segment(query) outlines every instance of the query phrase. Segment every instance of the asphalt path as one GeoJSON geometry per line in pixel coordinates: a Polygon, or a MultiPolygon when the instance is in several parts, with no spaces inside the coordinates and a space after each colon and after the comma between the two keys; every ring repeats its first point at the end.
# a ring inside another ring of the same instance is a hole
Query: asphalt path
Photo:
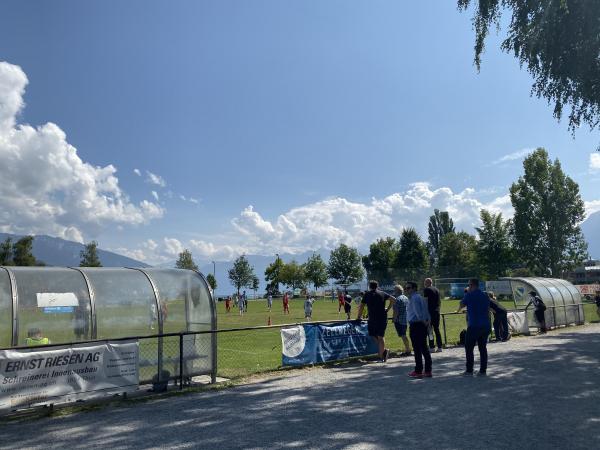
{"type": "Polygon", "coordinates": [[[499,449],[600,448],[600,324],[592,324],[533,337],[513,339],[507,343],[490,344],[488,376],[467,378],[459,376],[464,369],[464,349],[456,348],[433,355],[434,375],[432,379],[413,380],[406,376],[413,366],[412,358],[394,358],[384,364],[371,362],[281,372],[256,378],[246,384],[223,390],[160,398],[141,403],[132,403],[60,417],[51,417],[0,423],[0,447],[4,449],[91,448],[133,449],[150,448],[278,449],[291,448],[366,449],[399,448],[442,449],[499,449]]]}

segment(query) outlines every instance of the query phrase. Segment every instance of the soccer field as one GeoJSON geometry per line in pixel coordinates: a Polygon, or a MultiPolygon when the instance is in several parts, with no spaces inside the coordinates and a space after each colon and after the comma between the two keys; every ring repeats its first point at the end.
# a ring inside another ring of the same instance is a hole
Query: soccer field
{"type": "MultiPolygon", "coordinates": [[[[218,371],[220,376],[235,377],[257,372],[276,369],[281,365],[281,344],[279,328],[228,332],[218,334],[218,371]]],[[[273,299],[273,308],[269,314],[265,299],[249,300],[248,311],[240,317],[238,308],[232,306],[231,312],[226,313],[224,301],[217,303],[217,322],[219,330],[268,325],[269,316],[273,325],[304,323],[303,298],[290,300],[290,314],[283,314],[282,299],[273,299]]],[[[328,298],[314,301],[312,321],[344,320],[346,316],[342,311],[338,313],[338,302],[328,298]]],[[[454,345],[458,342],[460,331],[467,327],[464,314],[446,316],[446,332],[448,345],[454,345]]],[[[403,346],[392,324],[388,323],[386,335],[386,346],[397,353],[403,346]]],[[[442,313],[455,312],[460,301],[447,299],[442,301],[442,313]]],[[[353,302],[351,318],[356,318],[358,305],[353,302]]],[[[505,307],[512,309],[515,305],[511,302],[505,302],[505,307]]],[[[444,338],[442,322],[439,328],[444,338]]]]}

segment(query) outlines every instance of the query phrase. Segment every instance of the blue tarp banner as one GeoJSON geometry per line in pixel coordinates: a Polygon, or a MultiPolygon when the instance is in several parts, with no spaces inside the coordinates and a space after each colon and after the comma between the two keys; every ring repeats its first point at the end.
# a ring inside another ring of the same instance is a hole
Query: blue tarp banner
{"type": "Polygon", "coordinates": [[[377,346],[372,338],[368,336],[367,323],[346,322],[335,324],[304,324],[281,329],[282,347],[282,365],[294,366],[327,362],[351,357],[368,355],[377,353],[377,346]]]}

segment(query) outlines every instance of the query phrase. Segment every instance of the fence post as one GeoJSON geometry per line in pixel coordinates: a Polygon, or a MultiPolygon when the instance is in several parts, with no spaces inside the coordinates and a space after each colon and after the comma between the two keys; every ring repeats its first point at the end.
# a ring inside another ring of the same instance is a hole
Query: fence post
{"type": "Polygon", "coordinates": [[[554,328],[557,328],[556,323],[556,309],[553,305],[552,309],[553,321],[554,328]]]}
{"type": "Polygon", "coordinates": [[[442,314],[443,329],[444,335],[444,344],[447,348],[447,338],[446,327],[445,314],[442,314]]]}
{"type": "Polygon", "coordinates": [[[183,388],[183,382],[184,378],[183,373],[184,369],[183,348],[183,335],[181,332],[179,335],[179,389],[182,390],[183,388]]]}
{"type": "Polygon", "coordinates": [[[211,332],[212,340],[211,338],[212,350],[212,357],[213,365],[211,373],[211,383],[216,383],[217,379],[217,341],[218,335],[215,329],[214,328],[211,332]]]}

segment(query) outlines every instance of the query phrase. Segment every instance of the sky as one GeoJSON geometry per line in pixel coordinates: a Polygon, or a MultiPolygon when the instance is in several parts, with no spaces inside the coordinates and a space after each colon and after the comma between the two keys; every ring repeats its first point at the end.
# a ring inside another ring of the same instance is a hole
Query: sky
{"type": "Polygon", "coordinates": [[[498,50],[504,31],[489,38],[480,73],[474,68],[472,11],[458,12],[455,1],[290,1],[240,0],[91,2],[4,0],[0,12],[0,231],[51,235],[81,242],[98,241],[99,246],[155,265],[171,261],[186,247],[199,260],[230,260],[241,254],[299,253],[346,244],[365,250],[377,237],[398,236],[403,227],[415,227],[426,239],[427,220],[435,208],[449,211],[458,228],[473,233],[482,207],[511,216],[508,188],[522,172],[522,160],[533,148],[544,147],[579,185],[588,213],[600,210],[600,132],[582,128],[572,136],[565,120],[557,122],[547,101],[530,96],[532,78],[511,55],[498,50]]]}

